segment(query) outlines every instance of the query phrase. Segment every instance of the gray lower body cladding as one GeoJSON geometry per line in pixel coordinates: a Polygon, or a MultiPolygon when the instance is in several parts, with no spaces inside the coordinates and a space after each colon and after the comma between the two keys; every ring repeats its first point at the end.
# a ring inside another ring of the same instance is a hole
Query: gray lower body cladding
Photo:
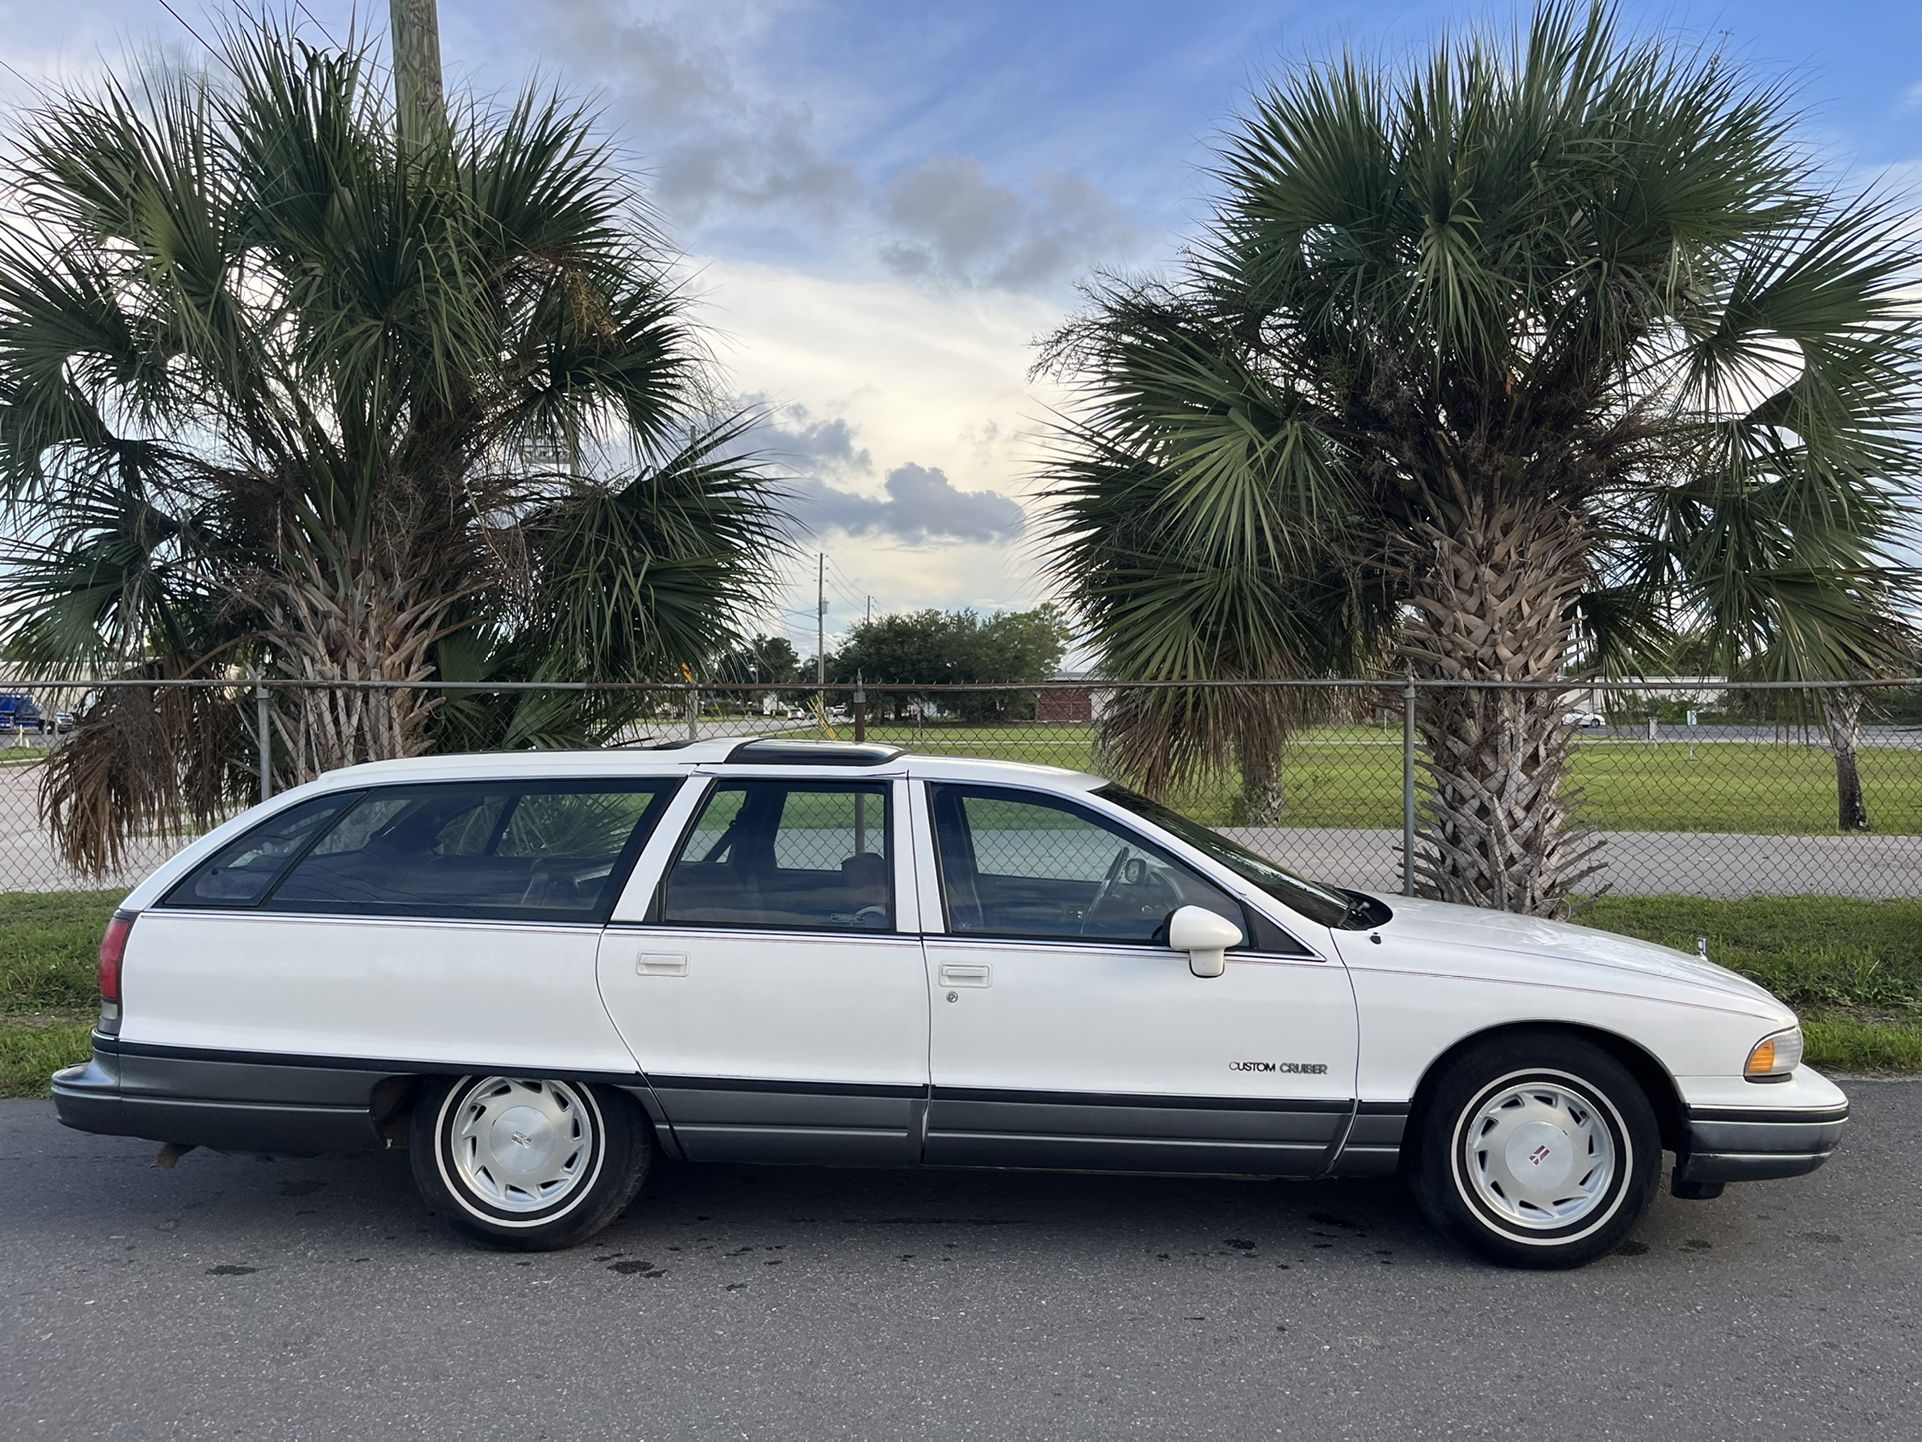
{"type": "MultiPolygon", "coordinates": [[[[642,1101],[670,1149],[692,1160],[890,1166],[925,1164],[1294,1176],[1377,1174],[1393,1168],[1406,1107],[1338,1101],[1065,1093],[578,1073],[569,1079],[619,1086],[642,1101]]],[[[383,1122],[405,1090],[384,1090],[423,1074],[450,1075],[503,1069],[370,1059],[302,1057],[171,1047],[95,1035],[93,1060],[55,1075],[52,1092],[60,1121],[81,1130],[231,1150],[289,1154],[355,1152],[386,1146],[383,1122]]]]}
{"type": "MultiPolygon", "coordinates": [[[[294,1155],[347,1153],[383,1149],[387,1144],[382,1124],[406,1094],[406,1085],[423,1075],[452,1075],[497,1069],[353,1058],[288,1056],[126,1042],[96,1032],[90,1062],[55,1073],[51,1088],[59,1121],[78,1130],[233,1151],[294,1155]]],[[[623,1086],[649,1104],[640,1078],[579,1072],[572,1079],[623,1086]]]]}
{"type": "MultiPolygon", "coordinates": [[[[1385,1176],[1397,1167],[1409,1108],[1393,1102],[1169,1096],[582,1073],[568,1079],[620,1087],[641,1101],[671,1149],[699,1161],[898,1165],[915,1164],[1284,1176],[1385,1176]]],[[[387,1145],[382,1124],[412,1078],[503,1069],[348,1058],[293,1057],[128,1043],[97,1034],[93,1060],[55,1075],[52,1092],[60,1121],[81,1130],[240,1151],[292,1154],[369,1151],[387,1145]]],[[[1847,1107],[1817,1113],[1740,1108],[1691,1110],[1674,1175],[1684,1183],[1707,1183],[1795,1176],[1818,1168],[1835,1149],[1847,1120],[1847,1107]]]]}

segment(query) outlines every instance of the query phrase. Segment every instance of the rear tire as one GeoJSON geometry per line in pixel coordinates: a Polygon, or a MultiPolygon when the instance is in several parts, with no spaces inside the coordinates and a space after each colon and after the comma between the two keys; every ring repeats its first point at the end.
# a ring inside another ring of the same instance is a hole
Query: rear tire
{"type": "Polygon", "coordinates": [[[1498,1264],[1529,1268],[1571,1268],[1611,1253],[1628,1237],[1652,1201],[1660,1176],[1661,1140],[1651,1103],[1628,1070],[1600,1046],[1562,1033],[1540,1032],[1493,1039],[1449,1062],[1426,1099],[1415,1137],[1410,1178],[1422,1210],[1440,1231],[1498,1264]]]}
{"type": "Polygon", "coordinates": [[[472,1239],[497,1247],[528,1251],[560,1249],[583,1242],[614,1223],[639,1190],[652,1156],[651,1137],[636,1102],[620,1091],[548,1078],[469,1075],[426,1087],[415,1102],[409,1158],[422,1197],[453,1227],[472,1239]]]}

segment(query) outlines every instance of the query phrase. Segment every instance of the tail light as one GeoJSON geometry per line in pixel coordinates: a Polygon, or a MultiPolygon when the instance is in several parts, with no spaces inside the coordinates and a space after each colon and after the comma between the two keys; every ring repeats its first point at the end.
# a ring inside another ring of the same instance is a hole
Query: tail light
{"type": "Polygon", "coordinates": [[[98,958],[98,979],[101,1002],[98,1030],[107,1035],[118,1034],[121,1017],[121,979],[125,948],[136,918],[136,913],[123,911],[115,913],[108,925],[100,946],[98,958]]]}

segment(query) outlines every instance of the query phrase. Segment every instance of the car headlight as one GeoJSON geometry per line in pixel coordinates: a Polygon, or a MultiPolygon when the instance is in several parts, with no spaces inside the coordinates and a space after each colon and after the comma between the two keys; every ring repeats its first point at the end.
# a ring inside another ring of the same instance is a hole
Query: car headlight
{"type": "Polygon", "coordinates": [[[1754,1081],[1786,1079],[1803,1058],[1803,1036],[1798,1026],[1766,1036],[1752,1048],[1744,1068],[1744,1078],[1754,1081]]]}

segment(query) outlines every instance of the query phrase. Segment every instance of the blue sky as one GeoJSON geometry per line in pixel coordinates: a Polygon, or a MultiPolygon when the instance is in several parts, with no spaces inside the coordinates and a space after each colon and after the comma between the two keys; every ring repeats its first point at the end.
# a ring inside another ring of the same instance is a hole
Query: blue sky
{"type": "MultiPolygon", "coordinates": [[[[769,439],[802,478],[802,515],[832,559],[830,631],[875,607],[1032,605],[1049,590],[1021,510],[1037,424],[1059,397],[1026,377],[1033,343],[1073,305],[1073,280],[1096,266],[1144,268],[1166,261],[1205,206],[1208,143],[1262,77],[1347,45],[1393,59],[1467,19],[1507,24],[1522,10],[1499,4],[1103,0],[440,0],[448,79],[488,93],[512,92],[532,74],[601,99],[607,122],[652,189],[716,335],[730,390],[771,407],[769,439]]],[[[1884,183],[1922,200],[1922,0],[1626,4],[1628,27],[1682,32],[1794,84],[1805,114],[1804,134],[1843,184],[1884,183]]],[[[8,64],[23,78],[77,77],[158,46],[192,62],[199,45],[158,0],[0,0],[8,64]]],[[[766,621],[812,651],[812,555],[766,621]]],[[[357,21],[350,4],[291,0],[295,17],[340,37],[357,21]]],[[[172,0],[185,22],[200,28],[223,6],[172,0]]],[[[359,27],[380,34],[388,6],[361,4],[359,27]]]]}

